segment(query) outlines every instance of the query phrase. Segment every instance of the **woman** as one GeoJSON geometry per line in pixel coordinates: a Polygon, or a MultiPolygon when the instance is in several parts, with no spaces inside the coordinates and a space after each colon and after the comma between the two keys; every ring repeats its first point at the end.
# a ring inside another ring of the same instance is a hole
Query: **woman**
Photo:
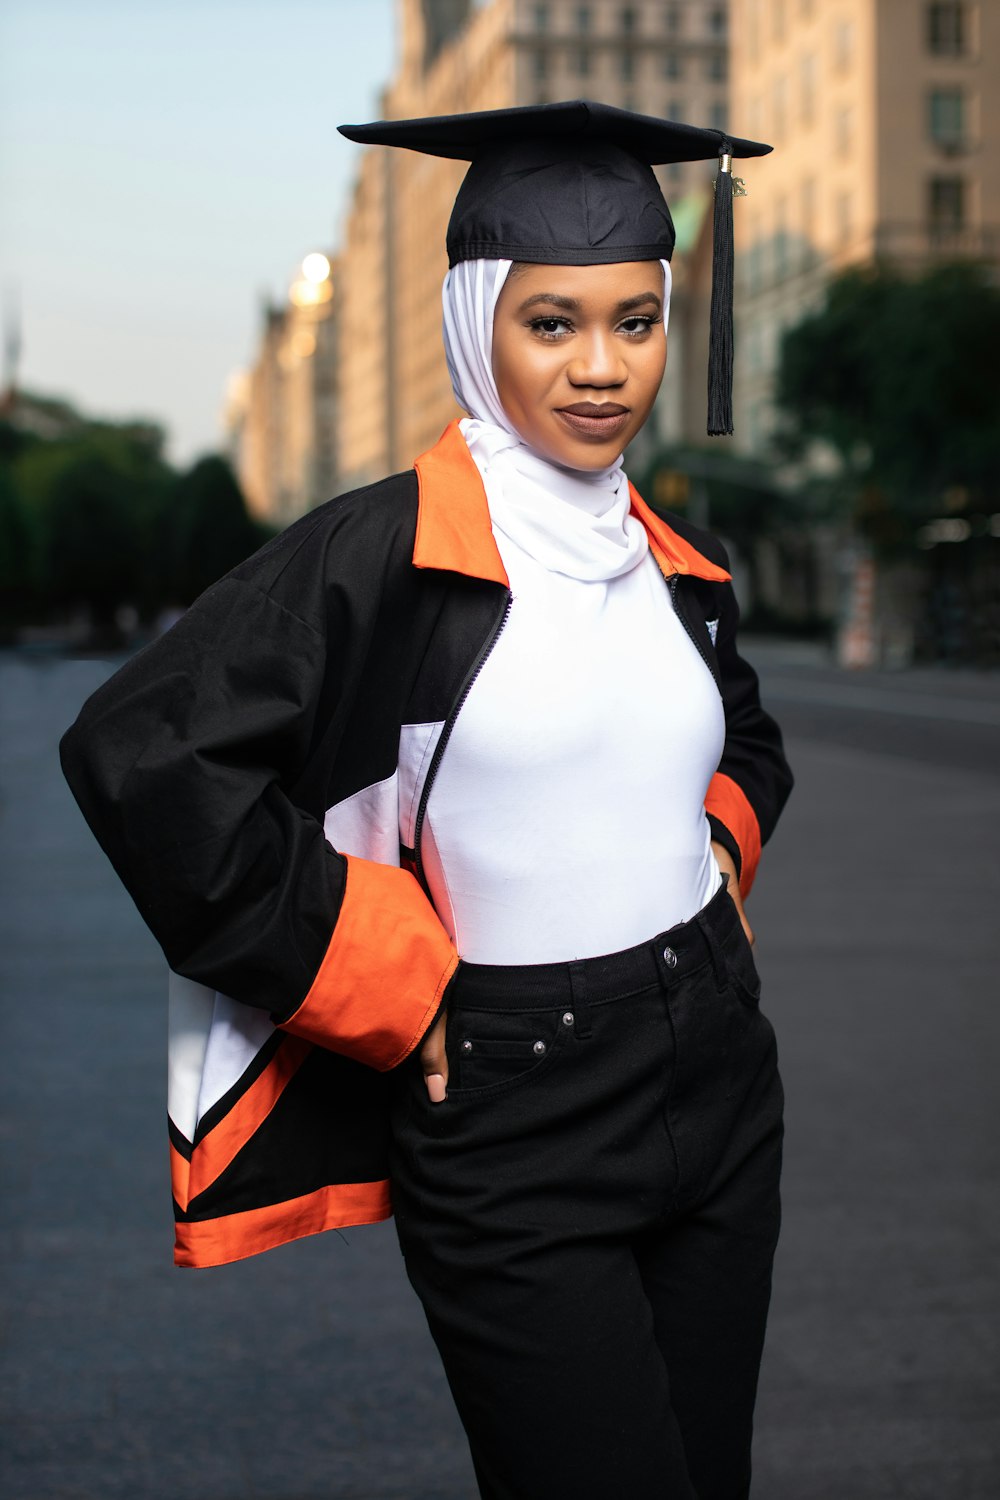
{"type": "Polygon", "coordinates": [[[735,647],[736,609],[721,547],[684,523],[660,523],[627,485],[619,455],[649,414],[664,369],[673,228],[648,162],[767,149],[597,106],[580,104],[348,129],[345,134],[472,160],[450,224],[444,335],[456,395],[470,413],[407,473],[319,508],[210,590],[164,639],[127,664],[88,704],[63,743],[64,768],[80,804],[165,951],[173,972],[170,1105],[179,1264],[212,1265],[315,1230],[387,1215],[387,1161],[401,1246],[445,1364],[487,1500],[623,1495],[732,1500],[748,1492],[751,1419],[778,1223],[782,1091],[739,898],[791,785],[778,734],[735,647]]]}

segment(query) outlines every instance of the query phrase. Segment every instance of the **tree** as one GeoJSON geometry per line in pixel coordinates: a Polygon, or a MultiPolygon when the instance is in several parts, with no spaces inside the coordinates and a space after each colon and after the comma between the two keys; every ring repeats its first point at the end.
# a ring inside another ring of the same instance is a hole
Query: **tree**
{"type": "Polygon", "coordinates": [[[824,306],[784,336],[775,393],[780,416],[779,443],[788,457],[801,457],[817,439],[831,446],[841,462],[834,488],[853,511],[857,524],[882,551],[910,543],[916,527],[948,507],[976,509],[991,503],[998,489],[996,434],[1000,421],[1000,294],[985,267],[966,264],[938,267],[915,279],[884,267],[849,271],[830,284],[824,306]]]}
{"type": "Polygon", "coordinates": [[[171,579],[174,601],[186,605],[260,546],[265,537],[248,514],[242,493],[228,461],[211,454],[197,462],[177,479],[167,495],[162,520],[163,535],[168,541],[172,558],[171,579]]]}

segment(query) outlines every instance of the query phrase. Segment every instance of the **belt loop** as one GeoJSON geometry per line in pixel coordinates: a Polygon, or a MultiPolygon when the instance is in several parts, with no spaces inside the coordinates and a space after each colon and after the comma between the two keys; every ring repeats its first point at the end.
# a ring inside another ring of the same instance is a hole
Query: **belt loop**
{"type": "Polygon", "coordinates": [[[726,988],[728,980],[728,973],[725,960],[715,936],[710,922],[704,912],[698,912],[694,918],[708,947],[715,978],[717,991],[721,992],[726,988]]]}
{"type": "Polygon", "coordinates": [[[588,961],[574,961],[568,965],[574,1020],[574,1034],[579,1039],[589,1038],[592,1032],[589,990],[588,961]]]}

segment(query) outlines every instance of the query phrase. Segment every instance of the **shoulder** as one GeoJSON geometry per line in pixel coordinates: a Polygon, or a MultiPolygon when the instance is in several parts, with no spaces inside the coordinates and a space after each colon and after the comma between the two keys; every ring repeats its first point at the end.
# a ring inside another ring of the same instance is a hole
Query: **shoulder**
{"type": "Polygon", "coordinates": [[[362,588],[365,578],[383,577],[395,568],[409,568],[416,529],[418,486],[415,470],[409,470],[332,498],[299,518],[231,572],[230,578],[279,599],[294,597],[311,583],[351,582],[362,588]]]}

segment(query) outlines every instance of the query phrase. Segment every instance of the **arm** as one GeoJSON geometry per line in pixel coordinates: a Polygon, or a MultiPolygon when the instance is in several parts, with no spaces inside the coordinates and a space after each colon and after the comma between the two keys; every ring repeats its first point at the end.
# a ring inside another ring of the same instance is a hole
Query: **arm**
{"type": "Polygon", "coordinates": [[[278,588],[265,590],[266,569],[244,565],[205,593],[170,632],[131,660],[90,699],[60,745],[64,772],[86,818],[175,972],[271,1013],[278,1026],[383,1070],[397,1064],[414,1047],[434,1016],[457,956],[416,879],[401,869],[339,854],[324,838],[321,807],[293,791],[320,740],[334,752],[330,726],[365,653],[333,651],[329,638],[356,636],[361,626],[323,576],[323,561],[301,546],[291,561],[283,557],[278,588]]]}
{"type": "Polygon", "coordinates": [[[724,584],[716,646],[726,723],[725,743],[718,770],[711,780],[705,803],[714,842],[728,853],[730,860],[731,889],[745,897],[751,889],[762,845],[769,839],[792,787],[792,775],[784,754],[780,730],[774,720],[761,708],[757,675],[737,651],[736,637],[739,612],[731,586],[724,584]]]}

